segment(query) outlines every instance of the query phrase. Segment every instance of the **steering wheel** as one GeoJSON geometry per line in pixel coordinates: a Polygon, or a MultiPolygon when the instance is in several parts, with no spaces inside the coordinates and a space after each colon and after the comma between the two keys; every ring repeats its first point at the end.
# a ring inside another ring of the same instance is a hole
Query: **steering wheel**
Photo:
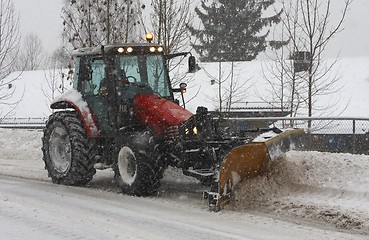
{"type": "MultiPolygon", "coordinates": [[[[129,78],[132,78],[134,83],[137,83],[137,79],[133,76],[126,76],[127,81],[129,78]]],[[[130,82],[130,81],[129,80],[129,82],[130,82]]]]}
{"type": "Polygon", "coordinates": [[[132,76],[126,76],[124,80],[119,80],[124,84],[129,84],[127,85],[131,84],[136,85],[141,88],[149,89],[153,93],[155,93],[152,88],[148,85],[144,83],[140,82],[137,81],[136,77],[132,76]],[[127,79],[129,79],[132,78],[133,80],[133,82],[132,82],[127,79]]]}

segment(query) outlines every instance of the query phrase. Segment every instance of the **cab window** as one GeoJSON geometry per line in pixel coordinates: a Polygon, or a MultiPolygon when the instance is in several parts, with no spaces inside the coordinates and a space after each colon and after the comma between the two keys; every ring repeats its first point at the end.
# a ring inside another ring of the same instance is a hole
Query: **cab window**
{"type": "Polygon", "coordinates": [[[99,95],[101,83],[105,77],[105,67],[102,59],[93,59],[87,63],[85,71],[88,73],[88,78],[81,82],[81,89],[84,95],[86,96],[90,96],[99,95]]]}

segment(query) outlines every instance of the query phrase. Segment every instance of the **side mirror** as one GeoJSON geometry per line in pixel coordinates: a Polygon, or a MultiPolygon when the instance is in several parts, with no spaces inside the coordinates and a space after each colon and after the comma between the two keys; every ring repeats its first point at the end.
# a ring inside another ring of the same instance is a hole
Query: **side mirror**
{"type": "Polygon", "coordinates": [[[185,104],[184,93],[186,93],[187,89],[185,88],[187,88],[187,84],[185,83],[180,83],[179,87],[180,86],[181,97],[182,96],[183,107],[186,108],[185,104]]]}
{"type": "Polygon", "coordinates": [[[195,73],[198,69],[196,62],[196,58],[194,56],[190,56],[188,60],[188,66],[189,64],[188,68],[189,68],[188,72],[191,73],[195,73]]]}
{"type": "Polygon", "coordinates": [[[180,91],[183,95],[184,92],[185,94],[187,90],[186,87],[187,89],[187,84],[185,83],[180,83],[179,87],[180,85],[180,91]]]}

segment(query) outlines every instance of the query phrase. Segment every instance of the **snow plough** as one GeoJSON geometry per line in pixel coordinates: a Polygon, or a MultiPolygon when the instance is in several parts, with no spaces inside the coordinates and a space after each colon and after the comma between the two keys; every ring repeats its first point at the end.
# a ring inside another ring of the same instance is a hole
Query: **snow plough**
{"type": "Polygon", "coordinates": [[[163,46],[148,42],[137,44],[114,44],[91,48],[76,49],[73,53],[75,60],[73,88],[55,99],[50,106],[54,111],[47,121],[42,141],[43,160],[49,176],[54,183],[69,185],[86,185],[93,177],[97,168],[113,168],[115,182],[125,194],[143,196],[155,194],[160,186],[160,181],[166,168],[172,166],[181,169],[185,175],[195,177],[208,187],[204,194],[211,210],[220,210],[230,199],[233,190],[237,183],[243,179],[262,174],[270,161],[297,145],[304,133],[299,130],[290,130],[284,131],[274,128],[258,129],[257,134],[249,129],[242,118],[233,116],[231,113],[209,112],[207,108],[199,106],[194,114],[182,107],[175,98],[175,93],[183,93],[187,85],[183,83],[177,88],[172,88],[169,76],[167,63],[171,58],[180,56],[189,57],[189,72],[196,72],[196,59],[188,52],[165,55],[163,46]]]}

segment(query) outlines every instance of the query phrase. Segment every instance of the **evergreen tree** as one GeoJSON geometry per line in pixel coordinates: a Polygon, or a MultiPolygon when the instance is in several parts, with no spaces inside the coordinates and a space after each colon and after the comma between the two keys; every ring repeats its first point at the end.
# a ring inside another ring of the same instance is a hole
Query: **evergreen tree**
{"type": "MultiPolygon", "coordinates": [[[[280,22],[280,18],[282,11],[272,16],[266,17],[262,17],[264,11],[273,4],[276,0],[215,0],[209,5],[206,4],[207,0],[201,0],[201,9],[197,8],[195,10],[203,25],[203,29],[197,29],[190,27],[191,34],[200,42],[197,44],[191,44],[200,55],[202,61],[249,61],[255,59],[259,53],[264,51],[268,45],[266,39],[269,33],[267,27],[280,22]]],[[[284,43],[273,41],[274,47],[284,43]]]]}

